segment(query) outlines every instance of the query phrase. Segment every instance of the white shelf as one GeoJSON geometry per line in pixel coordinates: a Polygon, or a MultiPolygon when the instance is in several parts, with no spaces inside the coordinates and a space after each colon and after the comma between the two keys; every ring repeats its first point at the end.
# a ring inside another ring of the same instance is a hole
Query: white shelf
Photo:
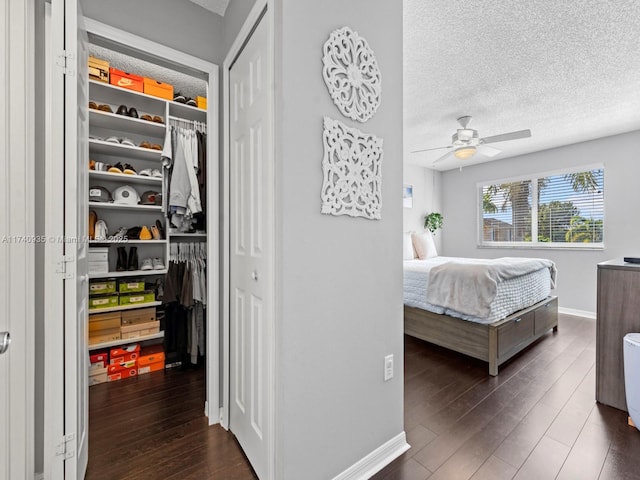
{"type": "Polygon", "coordinates": [[[198,238],[202,239],[207,237],[207,233],[169,233],[168,235],[169,239],[174,238],[198,238]]]}
{"type": "Polygon", "coordinates": [[[167,273],[167,268],[162,270],[146,270],[124,271],[115,271],[103,273],[89,273],[89,279],[100,278],[114,278],[131,277],[148,276],[159,275],[163,275],[167,273]]]}
{"type": "Polygon", "coordinates": [[[135,175],[114,173],[102,171],[89,170],[89,175],[91,179],[97,179],[100,181],[116,181],[126,183],[132,183],[154,185],[161,187],[163,179],[154,177],[135,175]]]}
{"type": "Polygon", "coordinates": [[[125,305],[113,307],[102,308],[94,309],[90,309],[89,312],[90,315],[96,313],[105,313],[117,311],[132,310],[151,307],[155,307],[160,305],[163,303],[159,301],[153,301],[155,302],[150,302],[142,304],[129,305],[125,305]]]}
{"type": "Polygon", "coordinates": [[[101,154],[125,157],[135,159],[151,160],[160,161],[161,159],[161,151],[152,149],[135,146],[125,145],[117,143],[93,139],[89,139],[89,146],[91,154],[101,154]]]}
{"type": "Polygon", "coordinates": [[[90,94],[90,99],[98,104],[103,103],[107,103],[116,108],[121,104],[125,104],[129,107],[135,107],[139,115],[146,113],[164,116],[165,107],[167,100],[140,92],[120,87],[107,83],[94,80],[89,80],[90,94]]]}
{"type": "Polygon", "coordinates": [[[126,210],[146,212],[162,212],[162,206],[150,205],[131,205],[121,204],[102,202],[89,202],[89,208],[105,209],[126,210]]]}
{"type": "Polygon", "coordinates": [[[173,101],[169,101],[170,113],[171,116],[189,120],[196,120],[202,122],[206,122],[207,115],[207,111],[199,108],[173,101]]]}
{"type": "MultiPolygon", "coordinates": [[[[161,123],[151,122],[126,116],[93,109],[89,109],[90,115],[90,123],[91,127],[96,127],[151,137],[156,139],[160,138],[164,139],[166,125],[161,123]]],[[[151,143],[157,143],[152,140],[151,143]]]]}
{"type": "Polygon", "coordinates": [[[137,239],[129,240],[117,240],[116,239],[112,240],[101,241],[95,240],[90,240],[89,243],[90,246],[113,245],[143,244],[164,244],[168,241],[166,239],[154,240],[135,240],[137,239]]]}
{"type": "Polygon", "coordinates": [[[137,343],[149,340],[164,338],[164,330],[155,334],[148,335],[130,339],[123,339],[100,343],[98,344],[89,345],[89,351],[90,351],[122,345],[137,343]]]}

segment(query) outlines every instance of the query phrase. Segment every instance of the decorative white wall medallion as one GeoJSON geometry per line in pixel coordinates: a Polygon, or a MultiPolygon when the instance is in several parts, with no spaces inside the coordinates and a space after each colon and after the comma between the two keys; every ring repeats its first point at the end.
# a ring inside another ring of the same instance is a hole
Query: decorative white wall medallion
{"type": "Polygon", "coordinates": [[[322,165],[323,170],[322,203],[321,212],[325,214],[359,216],[371,219],[381,219],[381,197],[383,146],[383,140],[371,134],[364,133],[357,129],[349,127],[338,121],[324,116],[324,129],[323,133],[324,155],[322,165]]]}
{"type": "Polygon", "coordinates": [[[348,27],[344,27],[333,32],[325,43],[323,50],[323,77],[333,101],[343,115],[354,120],[365,122],[374,115],[381,101],[381,74],[373,52],[365,39],[348,27]]]}

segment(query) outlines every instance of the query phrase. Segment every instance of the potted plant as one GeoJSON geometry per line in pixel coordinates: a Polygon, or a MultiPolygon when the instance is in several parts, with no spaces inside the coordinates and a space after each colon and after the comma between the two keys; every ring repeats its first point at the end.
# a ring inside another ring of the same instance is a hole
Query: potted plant
{"type": "Polygon", "coordinates": [[[435,234],[436,230],[442,227],[443,221],[443,216],[439,213],[434,212],[425,216],[424,228],[429,230],[433,234],[435,234]]]}

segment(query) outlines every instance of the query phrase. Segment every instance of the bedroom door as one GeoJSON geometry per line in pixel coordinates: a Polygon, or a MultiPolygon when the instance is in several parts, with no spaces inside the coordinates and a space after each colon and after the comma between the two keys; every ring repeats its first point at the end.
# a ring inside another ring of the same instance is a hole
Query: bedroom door
{"type": "Polygon", "coordinates": [[[270,60],[269,21],[263,16],[229,70],[230,102],[229,110],[230,184],[230,429],[236,436],[259,478],[265,480],[272,478],[273,472],[272,426],[273,356],[272,348],[273,324],[273,171],[271,98],[272,88],[270,60]]]}

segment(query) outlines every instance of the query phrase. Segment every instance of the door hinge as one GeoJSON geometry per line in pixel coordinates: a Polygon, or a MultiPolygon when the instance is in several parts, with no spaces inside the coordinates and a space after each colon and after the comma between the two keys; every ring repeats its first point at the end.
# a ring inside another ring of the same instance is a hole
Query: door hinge
{"type": "Polygon", "coordinates": [[[55,62],[57,66],[62,68],[65,75],[74,76],[74,69],[72,68],[74,56],[75,55],[64,50],[56,56],[56,60],[55,62]]]}
{"type": "Polygon", "coordinates": [[[67,264],[74,262],[75,258],[74,255],[63,255],[60,260],[56,265],[56,273],[61,273],[64,279],[73,279],[75,274],[71,271],[67,272],[67,264]]]}
{"type": "Polygon", "coordinates": [[[73,441],[75,437],[73,433],[66,435],[62,437],[62,441],[58,444],[57,443],[55,451],[57,456],[62,456],[66,460],[74,457],[75,453],[73,449],[73,445],[67,445],[73,441]]]}

